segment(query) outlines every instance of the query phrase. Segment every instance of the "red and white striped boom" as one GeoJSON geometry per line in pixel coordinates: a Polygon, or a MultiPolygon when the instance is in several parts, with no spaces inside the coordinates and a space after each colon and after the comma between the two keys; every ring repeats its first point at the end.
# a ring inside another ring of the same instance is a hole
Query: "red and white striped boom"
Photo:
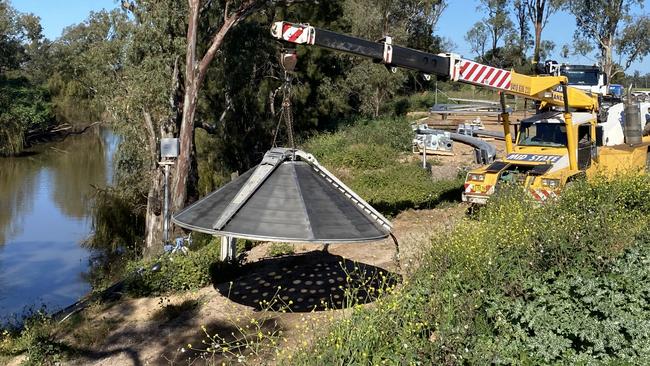
{"type": "Polygon", "coordinates": [[[314,45],[335,50],[372,58],[391,66],[408,68],[427,73],[434,71],[436,76],[445,79],[464,82],[476,85],[500,89],[510,89],[512,76],[511,72],[471,61],[462,59],[456,54],[432,54],[393,45],[389,37],[379,42],[373,42],[313,27],[308,25],[283,22],[278,22],[273,25],[272,35],[277,39],[296,44],[314,45]],[[434,63],[445,66],[435,70],[430,66],[434,63]]]}
{"type": "Polygon", "coordinates": [[[458,79],[460,81],[476,85],[498,89],[509,90],[512,83],[512,73],[509,71],[485,65],[483,65],[473,61],[461,59],[460,64],[458,79]]]}

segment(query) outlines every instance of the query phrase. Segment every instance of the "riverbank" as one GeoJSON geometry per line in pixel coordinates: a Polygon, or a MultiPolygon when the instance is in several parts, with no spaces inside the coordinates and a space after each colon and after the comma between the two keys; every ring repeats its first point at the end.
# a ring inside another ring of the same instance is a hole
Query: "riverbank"
{"type": "MultiPolygon", "coordinates": [[[[459,166],[472,164],[472,150],[457,144],[454,157],[431,158],[431,171],[422,170],[417,156],[405,150],[404,119],[359,124],[313,138],[304,147],[365,198],[391,216],[399,243],[399,263],[395,245],[390,239],[370,244],[328,245],[258,243],[240,248],[246,260],[226,278],[223,265],[206,253],[218,253],[218,243],[205,243],[188,256],[165,256],[160,271],[135,276],[120,297],[99,301],[58,325],[46,317],[34,319],[24,330],[4,333],[0,342],[0,362],[37,364],[57,361],[69,365],[216,364],[239,362],[252,365],[275,364],[297,365],[391,363],[468,363],[499,362],[574,363],[598,360],[639,362],[649,356],[646,319],[650,318],[647,293],[641,284],[647,276],[650,209],[645,193],[650,189],[650,178],[646,175],[577,183],[558,200],[539,207],[518,189],[503,188],[488,206],[469,216],[465,205],[460,204],[459,166]]],[[[151,262],[132,262],[127,269],[151,262]]]]}
{"type": "MultiPolygon", "coordinates": [[[[264,314],[273,318],[287,316],[289,324],[294,324],[293,317],[320,304],[320,299],[328,299],[328,308],[344,309],[350,305],[345,303],[351,285],[342,283],[357,266],[372,269],[372,273],[403,275],[418,262],[414,247],[417,240],[426,240],[427,230],[442,223],[455,221],[465,209],[457,203],[460,197],[459,160],[470,164],[473,157],[471,148],[456,147],[458,153],[448,169],[435,169],[444,167],[442,162],[430,157],[436,180],[420,166],[419,158],[410,152],[411,131],[407,120],[386,119],[381,121],[363,122],[344,128],[334,134],[322,134],[308,141],[304,149],[313,153],[356,191],[366,196],[371,203],[394,218],[401,251],[401,267],[396,267],[394,242],[390,241],[375,244],[331,246],[326,253],[320,246],[259,243],[244,254],[248,255],[243,267],[226,281],[223,276],[223,269],[212,254],[219,251],[217,242],[199,244],[197,240],[191,256],[165,258],[160,271],[134,278],[119,300],[111,299],[100,301],[60,325],[53,324],[51,320],[43,319],[30,328],[35,333],[44,328],[40,335],[14,332],[7,340],[4,353],[24,353],[37,357],[66,357],[70,360],[87,357],[81,364],[93,358],[81,351],[94,350],[96,360],[126,357],[120,352],[112,353],[117,345],[125,351],[136,346],[128,343],[128,335],[137,336],[144,348],[138,350],[147,359],[159,354],[171,358],[181,345],[194,342],[203,335],[200,324],[230,324],[228,329],[236,329],[229,317],[214,318],[214,308],[226,304],[234,308],[231,312],[258,316],[264,314]],[[310,284],[279,297],[286,308],[265,309],[253,300],[275,301],[276,285],[289,290],[296,277],[292,275],[276,280],[277,273],[283,272],[283,264],[295,266],[306,276],[318,277],[319,273],[312,272],[320,264],[327,263],[335,286],[326,287],[310,284]],[[236,286],[254,273],[268,280],[264,283],[251,284],[243,292],[258,291],[263,297],[253,298],[229,287],[229,279],[236,286]],[[168,336],[161,338],[145,331],[157,328],[167,329],[168,336]],[[314,292],[319,296],[292,297],[302,291],[314,292]],[[43,336],[42,343],[50,346],[36,345],[29,341],[43,336]],[[288,253],[296,254],[277,259],[267,258],[288,253]],[[449,209],[426,210],[441,205],[449,209]],[[342,268],[339,262],[349,263],[351,267],[342,268]],[[142,332],[129,333],[129,329],[141,329],[142,332]],[[161,349],[161,343],[175,346],[161,349]],[[331,148],[336,150],[336,156],[330,156],[331,148]],[[268,287],[274,291],[262,291],[268,287]],[[172,338],[182,343],[173,343],[172,338]]],[[[145,260],[122,265],[125,274],[139,267],[150,268],[153,262],[145,260]]],[[[303,338],[296,332],[295,339],[303,338]]]]}
{"type": "MultiPolygon", "coordinates": [[[[389,239],[375,244],[331,245],[326,251],[320,245],[294,244],[292,254],[270,258],[274,244],[264,243],[250,250],[242,275],[192,291],[98,303],[60,325],[52,325],[27,339],[41,340],[25,352],[28,356],[64,360],[68,365],[215,364],[239,362],[252,365],[301,365],[379,363],[384,360],[481,364],[492,359],[516,363],[532,360],[541,364],[598,361],[640,363],[650,355],[646,323],[650,314],[644,280],[648,275],[650,206],[643,193],[650,189],[650,179],[647,175],[580,183],[565,192],[559,201],[539,207],[516,190],[506,190],[473,217],[466,216],[466,207],[460,203],[430,210],[407,210],[392,219],[400,245],[400,262],[395,262],[395,247],[389,239]]],[[[26,361],[23,355],[5,362],[26,361]]]]}
{"type": "Polygon", "coordinates": [[[297,244],[292,246],[294,254],[269,258],[275,247],[270,243],[260,244],[247,253],[245,274],[227,282],[216,282],[197,290],[172,294],[97,303],[50,330],[57,349],[67,356],[67,364],[75,365],[186,364],[187,358],[196,359],[195,364],[218,364],[231,358],[232,354],[207,351],[203,341],[211,343],[210,337],[217,335],[225,339],[219,343],[235,343],[231,333],[235,333],[240,340],[247,339],[259,354],[246,360],[246,364],[262,364],[278,357],[275,350],[284,355],[296,346],[317,336],[327,322],[346,316],[350,310],[335,301],[346,301],[346,291],[337,286],[347,286],[344,279],[360,275],[358,267],[368,271],[361,277],[369,279],[376,274],[407,276],[416,268],[424,249],[421,245],[439,232],[449,230],[464,215],[465,206],[452,204],[446,208],[427,210],[409,210],[394,218],[395,234],[399,239],[401,259],[398,266],[395,260],[395,246],[391,239],[368,244],[330,245],[326,253],[321,245],[297,244]],[[313,304],[318,306],[321,298],[332,299],[339,310],[309,310],[313,304]],[[313,286],[308,280],[328,282],[335,281],[336,286],[313,286]],[[273,309],[271,303],[278,300],[290,305],[273,309]],[[253,303],[256,299],[267,300],[267,306],[253,303]],[[263,331],[263,339],[256,340],[259,331],[263,331]]]}

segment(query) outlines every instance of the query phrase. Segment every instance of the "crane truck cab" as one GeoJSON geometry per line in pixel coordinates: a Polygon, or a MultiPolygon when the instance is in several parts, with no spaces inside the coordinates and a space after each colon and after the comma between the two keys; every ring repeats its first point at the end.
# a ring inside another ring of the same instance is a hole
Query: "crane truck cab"
{"type": "Polygon", "coordinates": [[[591,93],[605,96],[609,94],[607,75],[601,71],[600,67],[593,65],[574,65],[564,64],[560,66],[560,75],[568,77],[568,85],[591,93]]]}
{"type": "MultiPolygon", "coordinates": [[[[563,188],[574,179],[599,175],[613,176],[619,173],[648,171],[650,167],[650,135],[645,131],[640,143],[630,145],[625,142],[631,137],[626,136],[624,104],[620,103],[610,108],[607,120],[599,122],[595,113],[587,112],[572,112],[569,125],[564,111],[549,111],[521,120],[515,142],[505,157],[494,162],[488,166],[475,169],[468,172],[462,194],[462,201],[481,205],[487,203],[489,197],[497,191],[501,185],[509,183],[520,185],[534,199],[541,202],[558,197],[563,188]],[[572,151],[575,158],[575,167],[571,166],[569,155],[572,151]]],[[[650,124],[650,103],[639,103],[640,111],[634,130],[638,131],[650,124]]],[[[627,129],[632,130],[628,124],[627,129]]]]}
{"type": "Polygon", "coordinates": [[[584,173],[593,166],[593,160],[597,156],[596,141],[596,115],[588,112],[573,112],[571,122],[573,131],[567,134],[567,125],[563,111],[551,111],[535,115],[521,121],[513,148],[504,158],[496,161],[490,165],[473,170],[468,173],[462,196],[463,201],[476,204],[485,204],[490,196],[503,184],[507,183],[521,185],[535,200],[542,201],[557,197],[561,188],[569,181],[584,173]],[[577,171],[570,168],[568,135],[577,137],[577,171]]]}

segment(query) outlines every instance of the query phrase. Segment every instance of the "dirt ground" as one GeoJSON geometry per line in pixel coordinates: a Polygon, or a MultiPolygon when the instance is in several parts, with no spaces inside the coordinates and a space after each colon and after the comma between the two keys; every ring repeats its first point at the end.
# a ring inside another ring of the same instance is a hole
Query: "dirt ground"
{"type": "MultiPolygon", "coordinates": [[[[253,248],[247,255],[247,272],[230,282],[220,283],[180,295],[122,300],[111,304],[95,305],[85,312],[83,321],[78,324],[72,319],[75,330],[69,334],[61,335],[67,344],[85,345],[77,348],[71,346],[70,351],[80,356],[68,364],[75,365],[114,366],[119,365],[153,365],[220,364],[223,359],[206,357],[209,353],[196,352],[191,349],[206,349],[211,342],[209,337],[218,334],[227,341],[241,339],[242,333],[281,333],[279,349],[285,351],[306,341],[321,330],[323,323],[346,314],[343,287],[351,272],[360,271],[367,273],[404,276],[417,266],[419,255],[437,234],[448,230],[465,215],[466,207],[460,203],[430,210],[411,210],[403,212],[393,219],[394,232],[399,244],[399,266],[396,258],[396,247],[392,239],[366,244],[335,244],[331,245],[293,244],[295,254],[277,258],[266,257],[271,244],[264,244],[253,248]]],[[[454,156],[440,156],[430,157],[438,162],[431,167],[435,180],[456,177],[460,168],[473,166],[473,149],[458,143],[454,143],[454,156]]],[[[265,354],[254,360],[241,360],[249,364],[273,364],[274,355],[265,354]]],[[[484,120],[485,129],[500,130],[500,126],[494,121],[484,120]]],[[[503,142],[495,141],[500,154],[504,151],[503,142]]],[[[436,124],[436,116],[426,121],[436,124]]]]}

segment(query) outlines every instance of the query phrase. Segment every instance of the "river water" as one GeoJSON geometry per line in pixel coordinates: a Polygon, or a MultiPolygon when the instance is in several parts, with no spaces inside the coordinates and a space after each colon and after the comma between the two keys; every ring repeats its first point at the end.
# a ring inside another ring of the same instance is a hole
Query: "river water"
{"type": "Polygon", "coordinates": [[[24,156],[12,158],[0,158],[0,322],[22,314],[29,309],[37,309],[44,305],[48,311],[55,311],[73,303],[91,289],[86,277],[91,252],[81,245],[91,232],[90,204],[94,188],[109,185],[112,174],[112,158],[118,143],[118,138],[108,130],[96,128],[82,135],[70,136],[62,142],[43,144],[24,156]]]}

